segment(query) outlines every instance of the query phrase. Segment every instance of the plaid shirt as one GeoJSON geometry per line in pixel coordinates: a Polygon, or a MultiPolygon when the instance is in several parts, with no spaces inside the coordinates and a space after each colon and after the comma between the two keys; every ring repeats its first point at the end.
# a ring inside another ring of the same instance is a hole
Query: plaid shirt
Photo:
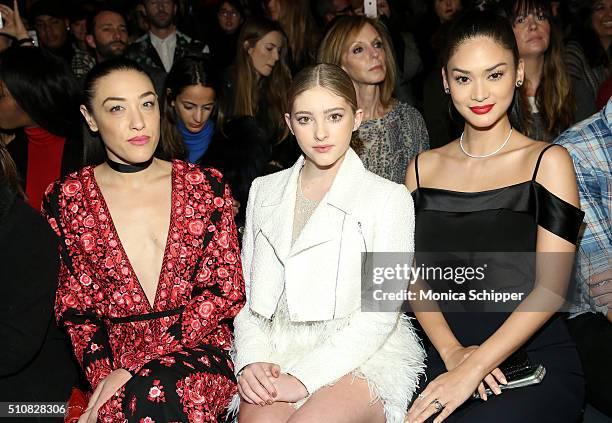
{"type": "Polygon", "coordinates": [[[588,282],[591,276],[610,270],[612,253],[612,166],[611,162],[612,144],[612,97],[601,111],[564,132],[553,142],[565,147],[572,158],[577,178],[581,207],[585,214],[585,229],[579,245],[576,262],[576,296],[570,311],[570,318],[586,312],[607,312],[607,307],[598,306],[589,294],[588,282]]]}
{"type": "Polygon", "coordinates": [[[72,58],[71,63],[71,67],[72,71],[76,78],[80,80],[84,79],[87,74],[96,64],[96,60],[91,56],[87,53],[80,50],[76,49],[75,53],[72,58]]]}

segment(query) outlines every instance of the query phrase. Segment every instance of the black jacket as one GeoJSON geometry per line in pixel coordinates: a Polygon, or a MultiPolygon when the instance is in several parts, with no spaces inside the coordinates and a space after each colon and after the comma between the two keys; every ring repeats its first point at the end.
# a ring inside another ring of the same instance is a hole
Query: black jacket
{"type": "Polygon", "coordinates": [[[3,186],[0,187],[0,402],[12,401],[31,402],[65,402],[69,396],[71,387],[78,385],[78,370],[67,337],[56,325],[53,309],[58,278],[58,267],[59,259],[56,236],[41,215],[3,186]]]}

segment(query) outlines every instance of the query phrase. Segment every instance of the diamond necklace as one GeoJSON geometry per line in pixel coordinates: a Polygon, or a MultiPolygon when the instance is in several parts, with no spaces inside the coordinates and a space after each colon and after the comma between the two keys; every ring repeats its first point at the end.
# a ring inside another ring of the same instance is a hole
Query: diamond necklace
{"type": "Polygon", "coordinates": [[[459,142],[461,150],[463,151],[463,153],[470,157],[475,158],[486,158],[496,154],[497,153],[507,144],[510,138],[513,131],[513,128],[511,127],[509,132],[505,140],[501,146],[491,153],[483,155],[474,155],[466,151],[463,145],[463,142],[464,132],[461,134],[459,142]]]}

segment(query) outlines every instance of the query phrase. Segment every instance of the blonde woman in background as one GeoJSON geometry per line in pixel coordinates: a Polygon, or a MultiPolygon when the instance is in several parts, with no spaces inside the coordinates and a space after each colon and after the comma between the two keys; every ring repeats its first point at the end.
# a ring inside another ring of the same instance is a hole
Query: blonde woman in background
{"type": "Polygon", "coordinates": [[[403,183],[408,163],[416,154],[429,148],[428,134],[422,117],[416,109],[395,99],[393,95],[397,74],[396,62],[386,29],[379,21],[360,16],[346,16],[338,19],[326,33],[319,48],[318,62],[337,64],[350,76],[356,91],[359,108],[363,110],[363,123],[359,129],[357,151],[366,168],[376,174],[397,183],[403,183]]]}

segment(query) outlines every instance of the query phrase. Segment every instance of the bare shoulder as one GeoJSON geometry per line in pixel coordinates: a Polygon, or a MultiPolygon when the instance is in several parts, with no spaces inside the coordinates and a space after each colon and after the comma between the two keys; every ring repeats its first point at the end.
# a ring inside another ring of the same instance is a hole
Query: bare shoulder
{"type": "MultiPolygon", "coordinates": [[[[536,177],[536,181],[546,188],[549,191],[564,200],[578,207],[579,201],[576,178],[573,163],[570,155],[564,147],[558,145],[554,145],[544,151],[542,155],[536,177]]],[[[538,155],[550,144],[542,143],[544,147],[538,149],[538,155]]]]}
{"type": "Polygon", "coordinates": [[[456,148],[456,142],[454,141],[446,145],[435,149],[424,151],[418,154],[418,165],[416,155],[410,162],[407,169],[405,180],[405,184],[410,192],[414,191],[417,187],[417,180],[416,175],[417,171],[416,167],[418,167],[419,180],[428,179],[428,175],[434,172],[434,169],[438,167],[445,159],[450,156],[452,151],[456,148]]]}

